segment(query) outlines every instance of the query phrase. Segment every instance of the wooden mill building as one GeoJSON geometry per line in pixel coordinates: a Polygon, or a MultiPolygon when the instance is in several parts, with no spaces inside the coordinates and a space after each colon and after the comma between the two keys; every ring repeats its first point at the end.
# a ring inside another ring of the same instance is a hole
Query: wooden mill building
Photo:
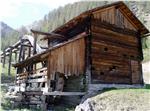
{"type": "Polygon", "coordinates": [[[35,43],[38,35],[44,35],[43,40],[47,41],[48,45],[47,50],[40,53],[36,54],[36,45],[33,45],[34,55],[23,60],[13,65],[17,68],[16,84],[20,85],[26,82],[26,89],[34,83],[38,83],[37,88],[48,88],[45,94],[53,95],[55,93],[48,93],[53,91],[72,92],[81,92],[86,90],[91,86],[96,84],[100,86],[103,84],[125,84],[130,85],[139,84],[143,84],[141,61],[143,60],[143,56],[141,42],[141,37],[149,32],[147,29],[136,17],[130,10],[123,2],[117,2],[112,4],[92,9],[85,12],[74,18],[60,27],[59,27],[50,33],[40,32],[41,31],[30,30],[34,33],[35,43]],[[76,87],[74,86],[73,81],[80,86],[84,86],[81,88],[76,87]],[[73,84],[74,88],[67,89],[66,87],[71,84],[73,84]],[[38,70],[36,64],[42,63],[41,68],[38,70]],[[41,81],[45,85],[40,85],[41,81]]]}

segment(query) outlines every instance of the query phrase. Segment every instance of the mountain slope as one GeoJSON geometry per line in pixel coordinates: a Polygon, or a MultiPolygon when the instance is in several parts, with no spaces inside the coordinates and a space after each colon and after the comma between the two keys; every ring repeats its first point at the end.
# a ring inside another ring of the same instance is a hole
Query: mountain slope
{"type": "Polygon", "coordinates": [[[11,32],[16,30],[13,29],[3,22],[0,22],[1,26],[1,35],[2,37],[6,37],[7,35],[7,33],[11,33],[11,32]]]}
{"type": "Polygon", "coordinates": [[[2,42],[1,46],[1,50],[3,50],[9,46],[10,45],[14,44],[19,38],[19,32],[15,30],[3,22],[0,22],[1,37],[1,44],[2,42]]]}

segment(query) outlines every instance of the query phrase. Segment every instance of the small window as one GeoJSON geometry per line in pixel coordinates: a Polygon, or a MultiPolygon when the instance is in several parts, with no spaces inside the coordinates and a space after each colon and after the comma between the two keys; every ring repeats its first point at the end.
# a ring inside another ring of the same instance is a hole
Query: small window
{"type": "Polygon", "coordinates": [[[127,55],[125,54],[123,54],[123,57],[127,57],[127,55]]]}
{"type": "Polygon", "coordinates": [[[117,67],[118,66],[113,66],[112,69],[116,69],[117,67]]]}
{"type": "Polygon", "coordinates": [[[132,55],[129,57],[134,58],[134,56],[132,55]]]}
{"type": "Polygon", "coordinates": [[[113,67],[109,67],[109,71],[113,71],[117,69],[117,66],[111,66],[113,67]]]}
{"type": "Polygon", "coordinates": [[[104,51],[108,51],[108,48],[106,47],[105,46],[104,51]]]}
{"type": "Polygon", "coordinates": [[[104,72],[100,72],[100,75],[104,75],[104,72]]]}
{"type": "Polygon", "coordinates": [[[95,67],[91,67],[92,70],[95,70],[95,67]]]}

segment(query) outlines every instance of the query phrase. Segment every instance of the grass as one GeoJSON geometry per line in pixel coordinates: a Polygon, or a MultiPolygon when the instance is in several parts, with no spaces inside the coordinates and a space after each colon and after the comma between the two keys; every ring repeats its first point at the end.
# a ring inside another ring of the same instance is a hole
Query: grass
{"type": "Polygon", "coordinates": [[[150,90],[150,84],[145,84],[145,87],[143,88],[148,89],[150,90]]]}
{"type": "MultiPolygon", "coordinates": [[[[95,111],[127,111],[148,111],[150,110],[149,106],[150,94],[150,90],[148,89],[143,88],[137,89],[131,88],[133,89],[111,89],[106,91],[106,88],[105,91],[100,93],[93,97],[92,96],[88,102],[89,105],[95,111]]],[[[89,106],[84,106],[84,107],[88,107],[89,106]]]]}
{"type": "Polygon", "coordinates": [[[11,67],[11,75],[8,75],[8,64],[5,64],[5,68],[2,68],[2,63],[0,63],[0,73],[1,79],[1,83],[5,83],[10,82],[8,83],[13,82],[14,82],[14,78],[15,78],[16,71],[14,67],[11,67]]]}
{"type": "MultiPolygon", "coordinates": [[[[3,72],[3,75],[0,76],[8,76],[8,64],[6,62],[5,67],[6,68],[2,68],[2,63],[0,63],[0,69],[1,75],[3,72]]],[[[16,72],[15,68],[13,67],[11,67],[11,76],[15,76],[16,72]]]]}

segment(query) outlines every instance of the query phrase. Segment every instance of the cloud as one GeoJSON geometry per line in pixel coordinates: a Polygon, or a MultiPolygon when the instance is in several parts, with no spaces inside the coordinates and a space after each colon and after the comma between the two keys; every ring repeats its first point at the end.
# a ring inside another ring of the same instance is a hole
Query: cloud
{"type": "Polygon", "coordinates": [[[15,2],[12,0],[4,0],[3,3],[1,0],[0,10],[0,15],[1,13],[0,17],[0,20],[2,20],[9,17],[13,17],[17,15],[18,14],[18,10],[20,6],[21,5],[17,3],[19,2],[15,2]]]}

